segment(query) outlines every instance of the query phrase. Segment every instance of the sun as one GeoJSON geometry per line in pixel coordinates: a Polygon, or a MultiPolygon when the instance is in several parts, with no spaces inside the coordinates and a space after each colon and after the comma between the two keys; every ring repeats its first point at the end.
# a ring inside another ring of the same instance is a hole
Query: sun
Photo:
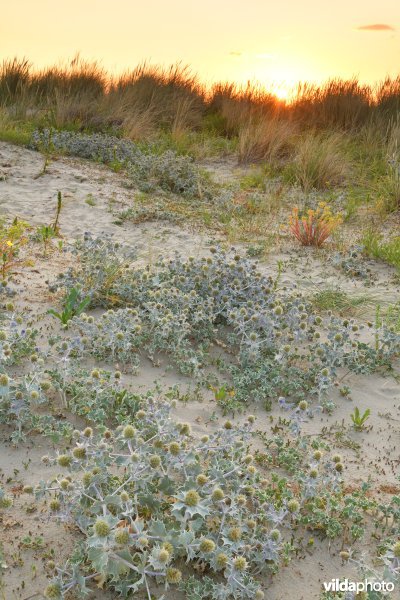
{"type": "Polygon", "coordinates": [[[273,89],[273,94],[279,99],[277,100],[285,101],[288,99],[289,95],[289,89],[284,88],[284,87],[281,86],[278,88],[273,89]]]}

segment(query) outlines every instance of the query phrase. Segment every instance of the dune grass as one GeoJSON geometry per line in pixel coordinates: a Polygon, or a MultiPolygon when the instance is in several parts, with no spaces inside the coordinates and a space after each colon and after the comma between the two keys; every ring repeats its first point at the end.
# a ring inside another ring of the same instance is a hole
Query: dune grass
{"type": "Polygon", "coordinates": [[[362,316],[374,309],[375,305],[373,298],[369,295],[365,294],[359,295],[351,295],[342,290],[332,288],[328,288],[316,292],[311,299],[312,303],[317,310],[325,311],[329,311],[340,316],[362,316]]]}
{"type": "MultiPolygon", "coordinates": [[[[240,182],[242,189],[267,192],[272,179],[286,190],[294,186],[304,194],[316,194],[343,193],[344,220],[355,219],[366,205],[383,217],[400,208],[400,77],[385,80],[374,86],[366,86],[354,79],[347,80],[333,79],[321,85],[302,84],[288,103],[280,100],[267,90],[251,83],[243,87],[224,81],[207,89],[186,64],[175,64],[168,68],[144,63],[121,75],[111,75],[95,62],[88,62],[77,56],[70,63],[38,70],[26,59],[6,59],[0,66],[0,140],[26,145],[34,129],[50,129],[107,134],[120,138],[126,138],[159,154],[169,150],[204,161],[228,157],[244,167],[253,164],[258,168],[240,182]]],[[[397,266],[398,258],[393,244],[385,249],[374,250],[369,253],[397,266]]],[[[262,220],[256,209],[251,219],[251,230],[260,231],[270,217],[267,210],[262,220]]],[[[241,217],[225,218],[234,232],[241,217]]],[[[211,222],[218,211],[210,208],[211,222]]]]}

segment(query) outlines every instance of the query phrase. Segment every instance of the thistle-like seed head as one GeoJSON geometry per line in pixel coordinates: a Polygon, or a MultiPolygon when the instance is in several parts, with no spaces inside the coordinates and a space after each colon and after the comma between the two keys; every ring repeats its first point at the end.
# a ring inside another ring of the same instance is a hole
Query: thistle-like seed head
{"type": "Polygon", "coordinates": [[[234,569],[237,571],[242,572],[246,570],[248,566],[247,560],[242,556],[238,556],[240,557],[235,558],[233,562],[234,569]]]}
{"type": "Polygon", "coordinates": [[[196,506],[199,504],[200,500],[200,496],[196,490],[193,489],[188,491],[185,495],[184,502],[187,506],[192,507],[196,506]]]}
{"type": "Polygon", "coordinates": [[[203,538],[200,543],[199,547],[200,551],[206,553],[210,553],[214,551],[215,549],[215,544],[213,540],[205,538],[203,538]]]}
{"type": "Polygon", "coordinates": [[[166,570],[166,579],[169,584],[179,584],[182,578],[182,574],[180,570],[172,567],[166,570]]]}
{"type": "Polygon", "coordinates": [[[136,432],[135,428],[131,425],[126,425],[123,430],[123,437],[126,439],[133,439],[135,436],[136,432]]]}
{"type": "Polygon", "coordinates": [[[109,535],[110,531],[110,526],[104,519],[98,518],[94,525],[94,530],[95,534],[99,537],[106,537],[109,535]]]}

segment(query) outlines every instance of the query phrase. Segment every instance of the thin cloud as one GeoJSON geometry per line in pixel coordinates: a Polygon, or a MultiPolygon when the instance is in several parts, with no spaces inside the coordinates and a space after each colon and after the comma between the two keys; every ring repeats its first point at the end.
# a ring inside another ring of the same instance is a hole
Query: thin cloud
{"type": "Polygon", "coordinates": [[[383,24],[377,23],[379,24],[373,24],[365,25],[357,27],[357,30],[362,31],[374,31],[372,32],[381,31],[393,31],[396,29],[392,26],[387,24],[383,24]]]}

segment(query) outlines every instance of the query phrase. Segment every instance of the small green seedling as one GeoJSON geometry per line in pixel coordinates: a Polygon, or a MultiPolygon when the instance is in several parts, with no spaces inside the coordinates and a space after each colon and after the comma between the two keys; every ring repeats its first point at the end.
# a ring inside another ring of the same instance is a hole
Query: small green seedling
{"type": "Polygon", "coordinates": [[[69,321],[75,316],[79,316],[85,309],[89,305],[91,298],[87,297],[80,300],[80,290],[76,288],[72,288],[69,293],[65,299],[64,304],[64,308],[61,313],[57,312],[53,309],[49,309],[48,313],[51,314],[60,320],[63,325],[68,325],[69,321]]]}
{"type": "Polygon", "coordinates": [[[56,234],[52,226],[47,225],[43,225],[38,228],[37,233],[40,240],[43,244],[44,252],[44,257],[47,257],[47,251],[50,240],[54,238],[56,234]]]}
{"type": "Polygon", "coordinates": [[[358,431],[362,431],[365,427],[365,423],[369,417],[371,413],[370,409],[366,409],[363,415],[362,416],[358,408],[359,407],[355,407],[354,411],[350,416],[352,420],[354,429],[358,431]]]}

